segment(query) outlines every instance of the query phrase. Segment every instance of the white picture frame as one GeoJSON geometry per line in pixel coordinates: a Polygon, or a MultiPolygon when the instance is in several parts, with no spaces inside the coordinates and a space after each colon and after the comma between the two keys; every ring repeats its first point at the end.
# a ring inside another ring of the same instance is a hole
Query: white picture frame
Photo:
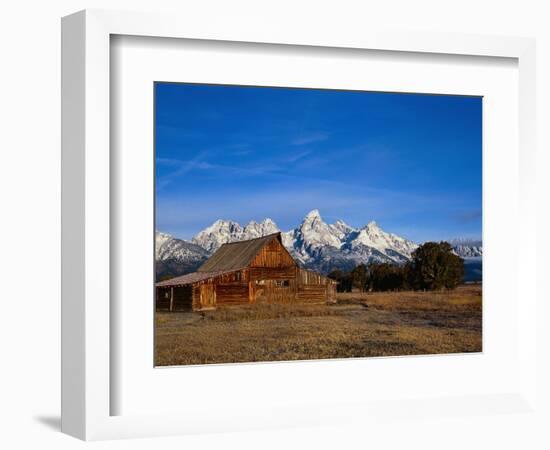
{"type": "MultiPolygon", "coordinates": [[[[325,423],[330,421],[391,415],[391,405],[383,402],[334,405],[330,413],[319,411],[316,405],[306,405],[300,410],[281,407],[269,413],[248,414],[250,420],[191,420],[184,414],[112,415],[111,394],[115,388],[110,377],[112,360],[110,336],[115,325],[110,320],[111,197],[110,186],[114,175],[110,167],[110,39],[112,35],[175,38],[250,43],[279,44],[340,49],[362,49],[386,51],[513,58],[518,60],[519,86],[519,189],[520,239],[518,243],[518,261],[536,261],[536,236],[529,231],[535,228],[535,199],[533,182],[535,154],[535,43],[533,39],[436,33],[402,33],[379,30],[314,31],[301,29],[280,29],[273,24],[253,22],[237,27],[225,22],[197,23],[190,17],[175,17],[170,15],[88,10],[65,17],[62,22],[62,174],[62,431],[85,440],[154,436],[215,431],[227,431],[325,423]]],[[[518,349],[521,366],[516,390],[499,395],[428,399],[409,404],[409,411],[437,407],[444,416],[447,410],[467,414],[498,412],[504,403],[518,413],[535,407],[536,388],[536,314],[535,271],[532,264],[518,264],[518,277],[522,282],[522,296],[518,311],[518,349]]]]}

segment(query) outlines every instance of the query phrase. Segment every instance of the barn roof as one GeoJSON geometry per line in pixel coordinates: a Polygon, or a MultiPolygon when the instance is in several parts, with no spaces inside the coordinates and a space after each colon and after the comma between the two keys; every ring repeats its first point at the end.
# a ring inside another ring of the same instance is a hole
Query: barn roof
{"type": "Polygon", "coordinates": [[[258,238],[249,240],[223,244],[198,270],[198,272],[227,271],[242,269],[248,266],[263,247],[276,237],[282,245],[280,232],[258,238]]]}
{"type": "MultiPolygon", "coordinates": [[[[225,274],[234,272],[248,267],[262,248],[274,239],[276,239],[282,244],[281,232],[277,232],[266,236],[254,239],[224,244],[195,272],[176,277],[156,283],[156,287],[172,287],[188,285],[225,274]]],[[[300,268],[301,271],[311,273],[328,280],[332,284],[336,284],[335,281],[319,273],[304,268],[300,268]]]]}
{"type": "Polygon", "coordinates": [[[227,273],[233,272],[233,270],[227,270],[225,271],[196,272],[176,277],[156,283],[156,287],[170,287],[181,286],[201,281],[227,273]]]}

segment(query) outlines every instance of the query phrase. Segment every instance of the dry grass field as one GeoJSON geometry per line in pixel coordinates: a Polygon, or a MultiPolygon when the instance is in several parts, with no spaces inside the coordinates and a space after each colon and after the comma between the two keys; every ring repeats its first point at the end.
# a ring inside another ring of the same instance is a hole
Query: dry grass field
{"type": "Polygon", "coordinates": [[[481,285],[460,287],[453,291],[439,292],[349,293],[338,294],[338,303],[330,305],[309,305],[261,304],[194,313],[156,313],[156,361],[157,366],[262,361],[279,361],[336,358],[474,352],[482,351],[482,302],[481,285]]]}

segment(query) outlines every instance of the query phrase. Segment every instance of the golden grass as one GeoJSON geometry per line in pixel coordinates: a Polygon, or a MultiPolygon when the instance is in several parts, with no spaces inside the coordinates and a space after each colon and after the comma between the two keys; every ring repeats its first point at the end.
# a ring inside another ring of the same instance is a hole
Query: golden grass
{"type": "Polygon", "coordinates": [[[338,303],[333,305],[281,304],[269,304],[235,307],[197,313],[156,313],[156,365],[172,365],[293,360],[470,352],[482,351],[481,286],[462,286],[453,291],[440,292],[356,293],[338,294],[338,303]]]}

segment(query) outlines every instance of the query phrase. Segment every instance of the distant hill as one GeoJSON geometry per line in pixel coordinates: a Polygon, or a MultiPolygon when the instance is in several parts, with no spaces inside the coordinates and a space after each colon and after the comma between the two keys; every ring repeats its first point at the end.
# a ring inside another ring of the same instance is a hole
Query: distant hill
{"type": "Polygon", "coordinates": [[[156,264],[155,270],[157,280],[164,278],[169,278],[196,271],[210,255],[208,251],[198,245],[182,240],[173,237],[165,233],[157,232],[155,238],[155,256],[156,264]]]}

